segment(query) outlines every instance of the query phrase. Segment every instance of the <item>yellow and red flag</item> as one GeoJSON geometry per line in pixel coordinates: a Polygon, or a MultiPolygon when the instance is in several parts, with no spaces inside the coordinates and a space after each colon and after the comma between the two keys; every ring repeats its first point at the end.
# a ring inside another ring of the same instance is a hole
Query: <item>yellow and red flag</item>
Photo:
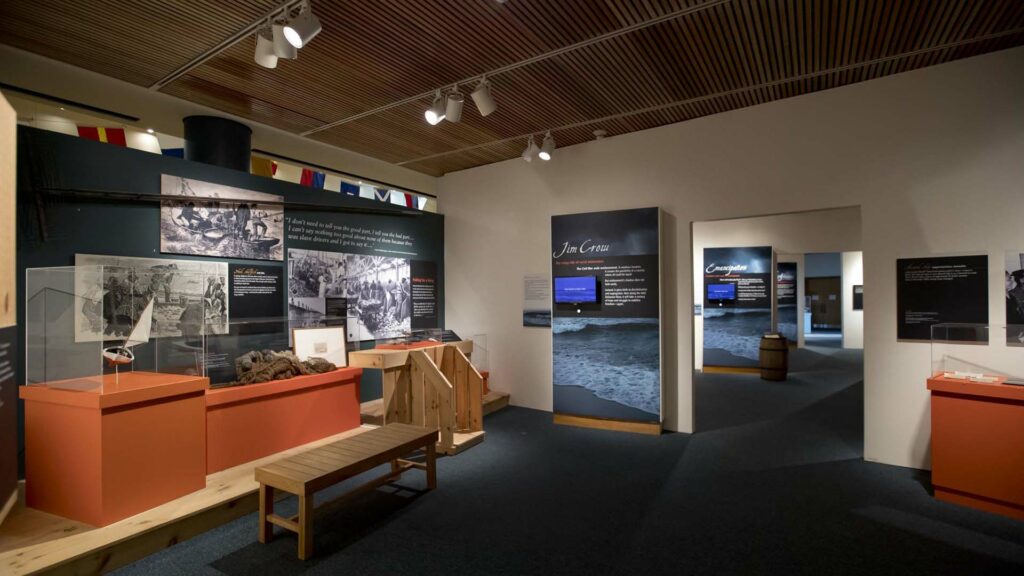
{"type": "Polygon", "coordinates": [[[121,128],[90,127],[86,126],[78,126],[78,135],[83,138],[117,145],[126,147],[126,141],[125,130],[121,128]]]}

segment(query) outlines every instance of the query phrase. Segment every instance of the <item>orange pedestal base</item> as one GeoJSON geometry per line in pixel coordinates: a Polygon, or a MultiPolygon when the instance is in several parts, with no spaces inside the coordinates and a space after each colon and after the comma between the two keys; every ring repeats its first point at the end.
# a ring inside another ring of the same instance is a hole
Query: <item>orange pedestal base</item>
{"type": "Polygon", "coordinates": [[[931,393],[933,483],[936,498],[1024,520],[1024,387],[995,383],[977,383],[950,379],[939,376],[927,380],[931,393]]]}
{"type": "Polygon", "coordinates": [[[128,371],[115,380],[114,375],[104,376],[100,387],[92,390],[69,390],[42,385],[20,386],[20,396],[25,402],[26,480],[26,503],[30,507],[97,526],[103,526],[136,514],[205,487],[205,404],[203,392],[208,385],[208,379],[200,377],[128,371]]]}
{"type": "Polygon", "coordinates": [[[244,386],[206,390],[206,428],[207,432],[206,471],[212,473],[358,427],[360,423],[359,383],[362,372],[360,368],[344,368],[331,372],[244,386]]]}

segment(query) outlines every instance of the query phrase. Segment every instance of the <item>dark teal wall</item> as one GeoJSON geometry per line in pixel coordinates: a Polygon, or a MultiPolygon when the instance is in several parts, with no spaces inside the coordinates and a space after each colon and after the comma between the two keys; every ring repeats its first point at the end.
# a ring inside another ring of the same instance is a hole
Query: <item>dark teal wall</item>
{"type": "MultiPolygon", "coordinates": [[[[310,188],[237,171],[20,126],[18,132],[18,234],[17,261],[20,302],[18,307],[19,347],[24,343],[24,281],[26,268],[74,265],[75,253],[103,254],[144,257],[160,257],[159,204],[155,202],[104,201],[53,196],[40,193],[40,188],[60,188],[160,195],[160,174],[170,174],[283,196],[287,202],[330,208],[394,210],[396,215],[361,214],[313,210],[286,210],[286,216],[327,219],[333,222],[384,229],[411,235],[415,238],[416,259],[436,262],[438,266],[439,292],[439,317],[443,323],[444,273],[443,216],[426,212],[412,217],[397,215],[397,208],[378,202],[310,188]]],[[[364,401],[381,396],[379,374],[365,373],[361,393],[364,401]]],[[[219,259],[221,261],[285,266],[284,262],[219,259]]],[[[17,369],[17,381],[23,381],[24,360],[21,356],[17,369]]],[[[207,260],[196,256],[165,255],[169,258],[207,260]]],[[[286,247],[306,247],[330,251],[331,246],[295,246],[286,243],[286,247]]],[[[337,248],[338,252],[355,252],[359,250],[337,248]]]]}

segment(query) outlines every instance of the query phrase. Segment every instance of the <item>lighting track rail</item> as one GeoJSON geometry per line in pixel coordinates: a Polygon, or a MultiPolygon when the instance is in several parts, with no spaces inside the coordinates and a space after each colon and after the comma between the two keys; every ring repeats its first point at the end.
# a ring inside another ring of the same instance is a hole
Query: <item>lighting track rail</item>
{"type": "Polygon", "coordinates": [[[170,83],[240,42],[244,40],[266,25],[268,21],[299,6],[303,5],[306,0],[287,0],[277,7],[269,11],[220,43],[199,55],[149,86],[150,90],[159,90],[170,83]]]}
{"type": "MultiPolygon", "coordinates": [[[[655,25],[709,9],[733,1],[731,0],[710,0],[701,4],[684,8],[599,35],[583,41],[559,48],[482,73],[453,82],[443,82],[442,86],[461,85],[468,84],[481,80],[485,77],[489,78],[537,63],[655,25]]],[[[300,133],[303,137],[408,104],[434,97],[437,90],[433,89],[426,92],[412,96],[323,125],[300,133]]]]}
{"type": "MultiPolygon", "coordinates": [[[[551,128],[549,132],[563,131],[616,120],[632,116],[659,111],[764,89],[771,88],[789,83],[812,79],[827,75],[876,65],[984,41],[992,40],[1024,32],[1024,26],[1004,31],[879,58],[872,60],[789,77],[782,79],[672,102],[551,128]]],[[[514,141],[532,138],[537,132],[529,132],[510,137],[420,157],[396,163],[401,166],[441,157],[489,147],[514,141]]]]}

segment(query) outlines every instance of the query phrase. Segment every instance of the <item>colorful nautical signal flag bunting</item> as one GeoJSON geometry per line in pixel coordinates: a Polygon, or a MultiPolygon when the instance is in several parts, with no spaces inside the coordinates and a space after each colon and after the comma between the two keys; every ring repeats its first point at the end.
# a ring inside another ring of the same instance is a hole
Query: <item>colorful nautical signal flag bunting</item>
{"type": "Polygon", "coordinates": [[[326,173],[318,172],[305,168],[303,168],[301,175],[300,184],[321,189],[324,187],[326,173]]]}
{"type": "Polygon", "coordinates": [[[79,137],[83,138],[117,145],[127,147],[125,131],[123,128],[112,128],[81,126],[77,126],[78,133],[79,137]]]}

